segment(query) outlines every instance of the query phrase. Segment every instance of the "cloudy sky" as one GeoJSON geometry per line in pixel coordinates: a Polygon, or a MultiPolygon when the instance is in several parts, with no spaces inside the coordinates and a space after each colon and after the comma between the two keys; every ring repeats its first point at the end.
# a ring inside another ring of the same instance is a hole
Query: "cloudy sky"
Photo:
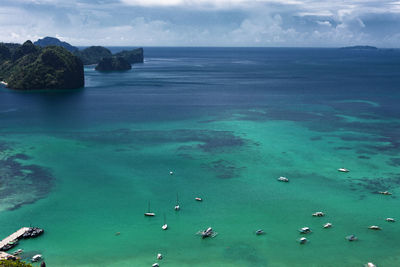
{"type": "Polygon", "coordinates": [[[400,47],[400,1],[391,0],[218,0],[0,0],[0,42],[22,42],[28,39],[34,40],[46,36],[55,36],[74,45],[85,45],[174,46],[246,46],[333,47],[360,44],[374,45],[381,47],[400,47]]]}

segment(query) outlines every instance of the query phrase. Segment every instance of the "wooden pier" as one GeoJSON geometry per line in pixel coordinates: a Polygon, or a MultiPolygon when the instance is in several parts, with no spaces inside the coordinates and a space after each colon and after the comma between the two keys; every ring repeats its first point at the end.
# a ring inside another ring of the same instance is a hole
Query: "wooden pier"
{"type": "Polygon", "coordinates": [[[29,231],[29,227],[23,227],[9,236],[0,241],[0,250],[2,250],[4,246],[5,246],[10,242],[15,240],[19,240],[28,229],[29,231]]]}

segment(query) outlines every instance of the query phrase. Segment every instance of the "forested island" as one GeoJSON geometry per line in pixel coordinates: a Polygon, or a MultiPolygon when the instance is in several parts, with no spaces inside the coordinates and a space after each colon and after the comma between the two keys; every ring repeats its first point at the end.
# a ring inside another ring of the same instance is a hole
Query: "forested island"
{"type": "Polygon", "coordinates": [[[379,48],[372,46],[362,45],[359,45],[355,46],[342,47],[339,49],[346,50],[376,50],[379,48]]]}
{"type": "Polygon", "coordinates": [[[35,42],[27,41],[23,44],[5,43],[0,43],[0,81],[9,88],[21,90],[52,89],[75,89],[84,87],[84,65],[98,65],[94,68],[99,71],[119,71],[131,69],[131,64],[139,63],[143,63],[144,60],[142,48],[135,49],[112,54],[110,50],[104,47],[98,46],[92,46],[81,50],[67,43],[52,37],[46,37],[35,42]]]}

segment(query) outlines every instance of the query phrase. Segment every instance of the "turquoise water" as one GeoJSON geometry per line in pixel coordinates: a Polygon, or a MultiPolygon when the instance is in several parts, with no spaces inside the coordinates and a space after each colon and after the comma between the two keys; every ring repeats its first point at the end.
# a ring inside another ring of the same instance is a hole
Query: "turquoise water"
{"type": "Polygon", "coordinates": [[[152,266],[158,253],[164,254],[159,266],[360,266],[370,260],[379,266],[399,266],[400,229],[397,223],[386,223],[386,217],[400,218],[399,202],[400,184],[399,126],[400,122],[399,91],[400,52],[388,50],[368,51],[344,51],[332,49],[279,49],[147,48],[146,62],[125,73],[98,73],[91,67],[86,68],[86,88],[80,91],[57,93],[20,93],[2,89],[0,100],[0,235],[5,237],[20,227],[32,225],[44,228],[47,233],[38,239],[22,241],[18,247],[25,250],[25,259],[36,253],[43,253],[47,266],[152,266]],[[306,237],[311,241],[302,247],[297,241],[301,236],[297,229],[308,225],[314,232],[306,237]],[[218,234],[214,239],[203,240],[195,233],[211,225],[218,234]],[[155,218],[144,218],[149,200],[155,218]],[[347,242],[345,236],[356,233],[360,241],[347,242]],[[181,208],[178,213],[173,210],[178,192],[181,208]],[[325,218],[315,218],[310,215],[317,211],[326,212],[325,218]],[[161,231],[164,213],[170,229],[161,231]],[[280,176],[289,177],[290,183],[279,183],[276,179],[280,176]],[[366,228],[371,225],[380,225],[383,231],[372,231],[366,228]],[[261,228],[267,232],[264,236],[255,236],[254,231],[261,228]],[[376,193],[385,190],[392,192],[393,196],[384,196],[376,193]],[[327,221],[335,225],[330,229],[321,228],[327,221]],[[350,169],[349,173],[338,173],[340,166],[350,169]],[[193,201],[200,195],[204,202],[193,201]]]}

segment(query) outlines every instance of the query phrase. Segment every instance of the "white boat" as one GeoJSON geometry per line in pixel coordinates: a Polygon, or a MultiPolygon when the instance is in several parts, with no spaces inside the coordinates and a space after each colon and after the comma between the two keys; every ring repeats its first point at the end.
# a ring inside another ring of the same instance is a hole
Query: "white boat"
{"type": "Polygon", "coordinates": [[[196,197],[195,200],[198,201],[202,201],[202,198],[198,197],[196,197]]]}
{"type": "Polygon", "coordinates": [[[169,174],[172,175],[175,173],[172,171],[170,171],[169,174]]]}
{"type": "Polygon", "coordinates": [[[376,225],[372,225],[372,226],[367,227],[372,230],[381,230],[381,228],[380,227],[376,225]]]}
{"type": "Polygon", "coordinates": [[[332,226],[332,224],[331,223],[327,223],[323,225],[323,228],[327,229],[325,228],[331,228],[332,226]]]}
{"type": "Polygon", "coordinates": [[[283,182],[289,182],[289,179],[285,177],[282,176],[280,177],[276,180],[283,182]]]}
{"type": "Polygon", "coordinates": [[[322,217],[326,215],[322,212],[320,211],[318,212],[316,212],[312,214],[312,216],[317,217],[322,217]]]}
{"type": "Polygon", "coordinates": [[[178,193],[176,196],[176,204],[174,208],[175,211],[179,211],[180,209],[179,201],[178,197],[178,193]]]}
{"type": "Polygon", "coordinates": [[[148,202],[148,212],[144,213],[145,216],[151,217],[155,216],[155,213],[154,212],[150,212],[150,202],[148,202]]]}
{"type": "Polygon", "coordinates": [[[303,237],[299,239],[300,244],[303,244],[307,243],[307,238],[303,237]]]}
{"type": "Polygon", "coordinates": [[[166,222],[166,216],[164,213],[164,224],[162,225],[162,229],[165,230],[169,229],[168,228],[168,226],[166,222]]]}
{"type": "Polygon", "coordinates": [[[34,255],[31,260],[32,262],[36,262],[41,260],[42,259],[42,255],[40,254],[36,254],[38,255],[34,255]]]}
{"type": "Polygon", "coordinates": [[[311,233],[311,229],[308,227],[304,227],[299,230],[301,232],[299,233],[306,234],[311,233]]]}
{"type": "Polygon", "coordinates": [[[386,218],[386,221],[389,222],[395,222],[395,219],[393,218],[386,218]]]}
{"type": "Polygon", "coordinates": [[[155,263],[151,266],[154,267],[159,267],[159,264],[157,263],[155,263]]]}
{"type": "Polygon", "coordinates": [[[341,172],[349,172],[349,170],[345,168],[339,168],[338,171],[341,172]]]}
{"type": "Polygon", "coordinates": [[[371,262],[369,262],[363,266],[367,267],[376,267],[376,265],[371,262]]]}
{"type": "Polygon", "coordinates": [[[157,259],[160,260],[163,258],[162,254],[160,253],[157,254],[157,259]]]}
{"type": "Polygon", "coordinates": [[[377,193],[384,195],[392,195],[392,193],[388,191],[380,191],[377,193]]]}

